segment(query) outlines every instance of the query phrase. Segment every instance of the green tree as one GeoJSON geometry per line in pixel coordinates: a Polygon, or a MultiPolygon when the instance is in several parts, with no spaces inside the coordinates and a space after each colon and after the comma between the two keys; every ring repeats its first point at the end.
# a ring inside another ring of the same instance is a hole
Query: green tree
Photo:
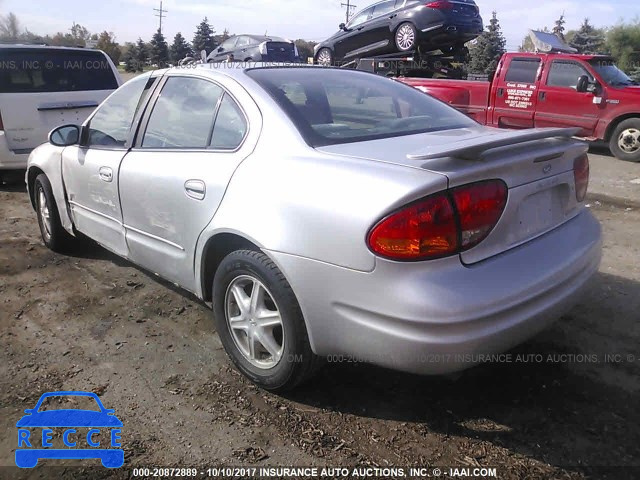
{"type": "Polygon", "coordinates": [[[299,55],[302,62],[306,63],[308,60],[308,58],[313,58],[314,52],[314,48],[317,42],[308,41],[301,39],[297,39],[299,40],[295,40],[295,44],[298,50],[299,55]]]}
{"type": "Polygon", "coordinates": [[[8,42],[15,42],[19,40],[20,34],[20,23],[17,17],[14,13],[11,12],[5,16],[0,16],[0,40],[8,42]]]}
{"type": "Polygon", "coordinates": [[[640,82],[640,19],[637,19],[630,23],[621,23],[609,29],[606,36],[606,50],[613,56],[616,61],[617,65],[635,80],[640,82]]]}
{"type": "Polygon", "coordinates": [[[169,60],[169,51],[167,43],[163,34],[158,30],[154,35],[150,43],[151,47],[150,52],[150,60],[152,64],[156,65],[161,68],[165,68],[169,60]]]}
{"type": "Polygon", "coordinates": [[[602,53],[605,42],[605,38],[603,30],[596,28],[589,23],[589,19],[586,18],[578,31],[571,35],[570,46],[577,49],[580,54],[593,54],[602,53]]]}
{"type": "Polygon", "coordinates": [[[143,71],[144,67],[148,64],[149,60],[149,50],[147,46],[143,40],[139,38],[136,44],[135,52],[136,70],[139,71],[143,71]]]}
{"type": "Polygon", "coordinates": [[[467,67],[468,72],[478,74],[486,74],[492,77],[496,71],[499,60],[506,51],[506,39],[502,33],[496,11],[492,11],[492,19],[491,19],[486,31],[480,35],[470,49],[470,61],[467,67]]]}
{"type": "Polygon", "coordinates": [[[170,48],[169,55],[171,61],[175,64],[186,57],[191,55],[191,47],[180,32],[175,35],[173,43],[170,48]]]}
{"type": "Polygon", "coordinates": [[[70,43],[77,46],[86,46],[86,42],[91,38],[91,34],[87,28],[81,25],[74,22],[70,30],[70,43]]]}
{"type": "Polygon", "coordinates": [[[115,41],[115,37],[113,33],[105,31],[98,35],[96,48],[103,51],[110,57],[114,64],[118,65],[122,54],[119,44],[115,41]]]}
{"type": "Polygon", "coordinates": [[[136,58],[137,56],[137,48],[135,43],[127,42],[124,47],[123,60],[125,64],[125,71],[129,73],[133,73],[138,71],[138,66],[136,58]]]}
{"type": "Polygon", "coordinates": [[[217,45],[214,38],[215,31],[208,22],[208,18],[206,16],[203,21],[198,26],[192,43],[194,54],[199,58],[201,50],[205,50],[209,54],[215,49],[217,45]]]}
{"type": "Polygon", "coordinates": [[[552,31],[561,41],[566,42],[565,35],[564,37],[564,32],[566,31],[565,27],[566,21],[563,13],[555,23],[555,24],[552,31]]]}

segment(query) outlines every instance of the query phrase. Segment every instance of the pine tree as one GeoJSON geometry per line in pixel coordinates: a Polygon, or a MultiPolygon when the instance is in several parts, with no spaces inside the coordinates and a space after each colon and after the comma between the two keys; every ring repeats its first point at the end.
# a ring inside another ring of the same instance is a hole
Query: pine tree
{"type": "Polygon", "coordinates": [[[199,57],[201,51],[204,50],[208,53],[210,53],[215,49],[216,45],[214,38],[215,30],[209,25],[207,16],[198,26],[192,44],[195,55],[199,57]]]}
{"type": "Polygon", "coordinates": [[[148,63],[149,59],[149,54],[147,46],[143,40],[139,38],[136,45],[135,52],[136,70],[141,72],[148,63]]]}
{"type": "Polygon", "coordinates": [[[566,40],[564,35],[565,29],[566,31],[564,24],[565,26],[566,21],[564,17],[564,12],[555,23],[555,25],[553,29],[553,32],[561,41],[566,42],[566,40]]]}
{"type": "Polygon", "coordinates": [[[150,57],[149,57],[152,64],[160,68],[166,67],[169,60],[169,51],[167,43],[163,34],[158,30],[154,35],[150,43],[151,46],[150,57]]]}
{"type": "Polygon", "coordinates": [[[595,54],[600,53],[604,46],[605,40],[602,30],[597,29],[590,24],[588,18],[585,19],[580,29],[575,34],[570,42],[570,46],[577,49],[579,54],[595,54]]]}
{"type": "Polygon", "coordinates": [[[175,36],[172,44],[169,51],[169,56],[172,63],[177,64],[179,61],[192,54],[190,45],[179,31],[175,36]]]}
{"type": "Polygon", "coordinates": [[[133,73],[137,71],[136,50],[136,45],[130,42],[124,44],[126,49],[123,58],[125,65],[124,70],[128,73],[133,73]]]}
{"type": "Polygon", "coordinates": [[[480,35],[470,49],[470,55],[471,59],[466,69],[471,73],[482,74],[486,74],[492,77],[496,71],[499,60],[506,51],[506,39],[502,33],[496,11],[493,11],[491,19],[486,31],[480,35]]]}

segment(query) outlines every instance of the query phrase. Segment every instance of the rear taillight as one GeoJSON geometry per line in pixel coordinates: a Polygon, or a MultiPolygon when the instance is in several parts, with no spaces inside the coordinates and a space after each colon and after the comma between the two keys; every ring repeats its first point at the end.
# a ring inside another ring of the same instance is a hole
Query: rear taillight
{"type": "Polygon", "coordinates": [[[579,202],[583,202],[585,198],[588,189],[590,172],[589,167],[589,159],[587,154],[585,154],[575,159],[574,164],[574,176],[576,192],[576,200],[579,202]]]}
{"type": "Polygon", "coordinates": [[[0,113],[0,131],[3,131],[4,129],[3,121],[1,111],[0,113]]]}
{"type": "Polygon", "coordinates": [[[490,180],[456,188],[430,196],[409,205],[381,220],[370,232],[368,238],[369,248],[375,253],[383,257],[395,260],[425,260],[450,256],[472,248],[485,239],[493,229],[501,216],[507,201],[507,186],[500,180],[490,180]]]}
{"type": "Polygon", "coordinates": [[[453,8],[453,4],[451,1],[445,0],[435,0],[437,1],[428,2],[425,6],[429,8],[444,10],[449,10],[453,8]]]}

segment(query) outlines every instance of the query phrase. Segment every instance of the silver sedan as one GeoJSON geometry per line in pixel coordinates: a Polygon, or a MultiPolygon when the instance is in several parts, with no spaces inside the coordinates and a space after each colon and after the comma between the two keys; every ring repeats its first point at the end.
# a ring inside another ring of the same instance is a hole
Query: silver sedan
{"type": "Polygon", "coordinates": [[[225,64],[159,71],[137,77],[111,95],[82,126],[66,125],[51,132],[49,143],[37,148],[30,157],[26,179],[45,245],[56,251],[70,251],[80,232],[119,255],[212,303],[214,323],[228,354],[239,370],[260,386],[272,390],[290,389],[311,376],[323,359],[370,362],[395,369],[424,374],[444,374],[465,369],[486,355],[505,351],[536,334],[575,303],[584,284],[598,268],[601,255],[601,228],[583,204],[590,174],[585,145],[572,139],[573,130],[502,131],[480,126],[452,108],[406,85],[367,73],[327,68],[225,64]]]}

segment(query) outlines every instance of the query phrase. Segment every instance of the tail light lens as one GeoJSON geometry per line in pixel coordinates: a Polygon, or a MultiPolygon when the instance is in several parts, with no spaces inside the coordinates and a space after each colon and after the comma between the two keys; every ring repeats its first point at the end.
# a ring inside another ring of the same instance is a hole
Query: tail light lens
{"type": "Polygon", "coordinates": [[[574,164],[574,176],[576,192],[576,200],[579,202],[584,202],[588,188],[590,172],[588,155],[585,154],[575,159],[574,164]]]}
{"type": "Polygon", "coordinates": [[[472,248],[484,240],[496,225],[505,207],[507,198],[507,186],[500,180],[490,180],[460,187],[433,195],[413,203],[388,216],[373,227],[368,236],[368,245],[373,252],[383,257],[395,260],[425,260],[450,256],[472,248]]]}
{"type": "Polygon", "coordinates": [[[453,8],[453,4],[451,1],[447,0],[438,0],[427,3],[425,6],[431,8],[443,10],[449,10],[453,8]]]}

